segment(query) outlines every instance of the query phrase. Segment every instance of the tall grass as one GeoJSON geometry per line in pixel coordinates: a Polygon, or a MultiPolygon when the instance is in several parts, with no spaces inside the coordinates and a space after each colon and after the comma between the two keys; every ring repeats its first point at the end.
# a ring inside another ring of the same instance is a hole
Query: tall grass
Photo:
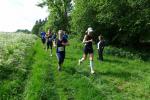
{"type": "Polygon", "coordinates": [[[50,64],[49,54],[48,56],[46,52],[42,47],[41,42],[42,41],[37,41],[35,48],[34,48],[36,52],[35,56],[33,57],[34,61],[35,62],[31,65],[32,69],[32,70],[28,78],[24,93],[24,100],[42,100],[44,99],[41,99],[45,97],[41,95],[43,95],[43,91],[44,91],[48,88],[46,87],[45,87],[47,80],[46,82],[46,78],[47,76],[49,71],[50,71],[49,68],[49,67],[53,67],[50,64]]]}
{"type": "Polygon", "coordinates": [[[31,63],[33,54],[34,54],[34,51],[31,49],[35,42],[37,37],[36,36],[31,34],[17,33],[0,33],[0,71],[0,100],[5,100],[9,99],[13,100],[20,99],[22,98],[22,94],[24,90],[24,86],[25,84],[24,80],[27,78],[26,76],[30,68],[29,64],[31,63]]]}

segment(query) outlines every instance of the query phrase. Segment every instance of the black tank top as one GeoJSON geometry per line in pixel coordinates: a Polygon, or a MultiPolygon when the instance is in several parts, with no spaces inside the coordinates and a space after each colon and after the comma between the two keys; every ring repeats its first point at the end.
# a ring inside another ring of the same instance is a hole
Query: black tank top
{"type": "Polygon", "coordinates": [[[53,38],[52,39],[52,34],[47,37],[49,42],[52,42],[53,38]]]}
{"type": "MultiPolygon", "coordinates": [[[[86,47],[92,47],[92,42],[88,42],[87,44],[86,42],[86,47]]],[[[88,35],[87,34],[86,41],[93,39],[92,38],[92,36],[88,35]]]]}

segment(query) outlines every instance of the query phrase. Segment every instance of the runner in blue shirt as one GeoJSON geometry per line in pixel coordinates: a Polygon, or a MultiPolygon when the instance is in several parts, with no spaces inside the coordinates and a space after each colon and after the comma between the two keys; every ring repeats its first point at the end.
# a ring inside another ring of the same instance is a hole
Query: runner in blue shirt
{"type": "Polygon", "coordinates": [[[64,31],[63,39],[67,39],[68,41],[68,36],[66,32],[64,31]]]}
{"type": "Polygon", "coordinates": [[[56,40],[56,47],[57,45],[56,52],[58,60],[58,70],[61,71],[62,65],[64,61],[65,57],[65,46],[69,45],[68,41],[66,40],[68,39],[64,39],[63,36],[64,34],[62,30],[59,30],[58,33],[58,40],[56,40]]]}
{"type": "Polygon", "coordinates": [[[43,30],[43,32],[41,32],[40,36],[41,34],[41,40],[43,44],[44,49],[45,48],[46,38],[46,34],[43,30]]]}

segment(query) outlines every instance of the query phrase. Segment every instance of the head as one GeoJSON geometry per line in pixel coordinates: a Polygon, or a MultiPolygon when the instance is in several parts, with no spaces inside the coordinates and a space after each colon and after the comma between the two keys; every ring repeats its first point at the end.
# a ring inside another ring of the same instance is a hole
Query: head
{"type": "Polygon", "coordinates": [[[93,31],[92,27],[89,27],[86,32],[87,32],[87,34],[91,36],[93,32],[93,31]]]}
{"type": "Polygon", "coordinates": [[[48,28],[48,32],[51,32],[50,28],[49,30],[48,28]]]}
{"type": "Polygon", "coordinates": [[[64,39],[63,38],[64,33],[63,30],[59,30],[58,33],[58,39],[60,40],[64,39]]]}
{"type": "Polygon", "coordinates": [[[48,34],[51,34],[51,30],[49,28],[48,30],[48,34]]]}
{"type": "Polygon", "coordinates": [[[66,33],[66,31],[62,31],[64,32],[65,35],[66,33]]]}
{"type": "Polygon", "coordinates": [[[98,38],[100,39],[98,40],[103,40],[103,36],[101,35],[100,34],[98,38]]]}

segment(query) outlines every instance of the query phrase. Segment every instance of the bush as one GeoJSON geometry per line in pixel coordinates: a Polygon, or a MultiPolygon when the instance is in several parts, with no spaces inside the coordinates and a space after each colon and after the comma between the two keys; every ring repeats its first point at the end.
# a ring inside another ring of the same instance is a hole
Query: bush
{"type": "Polygon", "coordinates": [[[123,57],[131,59],[143,59],[141,57],[141,53],[133,52],[135,53],[133,53],[129,51],[125,50],[122,48],[113,47],[109,46],[110,47],[106,47],[104,51],[106,54],[115,56],[119,57],[123,57]]]}

